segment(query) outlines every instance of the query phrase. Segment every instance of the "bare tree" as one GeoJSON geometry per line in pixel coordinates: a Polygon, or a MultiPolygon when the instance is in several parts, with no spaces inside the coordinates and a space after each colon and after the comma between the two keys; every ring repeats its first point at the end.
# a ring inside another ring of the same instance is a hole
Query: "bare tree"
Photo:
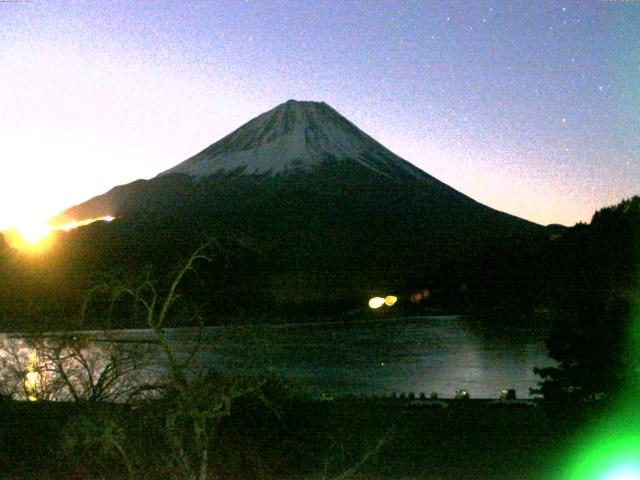
{"type": "Polygon", "coordinates": [[[19,399],[61,401],[117,402],[127,401],[138,393],[144,383],[147,360],[138,349],[118,342],[102,342],[98,344],[90,339],[71,333],[64,334],[34,335],[21,338],[9,338],[4,341],[0,353],[0,393],[19,399]]]}
{"type": "Polygon", "coordinates": [[[0,353],[0,391],[4,396],[18,399],[49,400],[55,397],[55,390],[50,382],[38,381],[44,378],[44,371],[37,353],[32,351],[25,347],[23,342],[18,339],[9,338],[4,340],[0,353]]]}
{"type": "MultiPolygon", "coordinates": [[[[230,415],[233,402],[240,397],[252,394],[258,395],[267,379],[231,377],[205,369],[198,369],[195,360],[200,341],[188,355],[180,355],[165,331],[173,307],[181,298],[179,289],[186,276],[194,273],[197,263],[212,261],[211,250],[218,245],[214,240],[199,247],[176,273],[166,292],[162,293],[148,273],[137,285],[131,286],[121,282],[100,285],[93,289],[94,294],[105,293],[109,295],[111,306],[129,297],[134,307],[141,309],[146,324],[152,332],[153,341],[160,347],[166,367],[164,381],[152,387],[163,392],[164,400],[164,433],[172,454],[170,459],[172,477],[177,479],[202,480],[207,478],[209,463],[209,446],[216,427],[222,419],[230,415]]],[[[83,309],[85,315],[90,303],[90,298],[83,309]]]]}
{"type": "MultiPolygon", "coordinates": [[[[211,262],[213,241],[198,248],[179,269],[165,290],[160,288],[147,272],[141,280],[134,283],[117,280],[97,285],[87,298],[83,310],[83,320],[92,305],[92,300],[101,295],[108,307],[125,301],[142,314],[152,337],[145,341],[155,347],[152,357],[160,351],[162,370],[148,371],[156,365],[139,352],[140,344],[129,344],[109,334],[100,339],[70,334],[30,337],[21,345],[13,341],[0,355],[0,365],[5,373],[0,380],[0,387],[22,398],[49,400],[72,400],[93,404],[68,427],[65,442],[68,448],[84,452],[88,448],[100,448],[104,468],[115,470],[113,460],[119,460],[128,478],[143,478],[148,475],[149,462],[166,462],[165,476],[173,479],[204,480],[208,478],[210,467],[209,448],[221,421],[231,415],[233,403],[241,397],[250,395],[259,397],[268,407],[272,407],[263,394],[263,389],[270,377],[246,377],[198,367],[197,355],[202,343],[202,323],[194,347],[185,353],[178,348],[167,329],[173,307],[181,300],[180,289],[186,277],[193,274],[198,263],[211,262]],[[153,423],[164,438],[161,447],[133,441],[127,422],[138,418],[139,407],[153,416],[153,423]],[[103,340],[99,348],[93,348],[98,340],[103,340]],[[169,453],[165,458],[157,448],[169,453]],[[124,408],[109,402],[120,402],[124,408]]],[[[346,460],[344,468],[337,466],[334,452],[330,452],[322,478],[346,479],[354,475],[359,468],[381,449],[388,439],[387,434],[359,459],[346,460]]],[[[267,467],[258,464],[255,471],[263,477],[271,476],[267,467]]]]}

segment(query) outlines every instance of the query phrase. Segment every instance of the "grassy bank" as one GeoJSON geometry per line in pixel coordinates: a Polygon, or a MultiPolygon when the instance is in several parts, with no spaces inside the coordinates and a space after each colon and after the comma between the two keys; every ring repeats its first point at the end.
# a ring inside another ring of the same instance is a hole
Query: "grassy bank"
{"type": "MultiPolygon", "coordinates": [[[[353,399],[325,402],[285,399],[267,405],[253,398],[235,405],[231,416],[221,423],[211,441],[211,478],[324,478],[331,478],[358,464],[363,457],[371,456],[355,473],[354,478],[383,479],[542,479],[552,469],[558,453],[563,451],[579,414],[577,410],[542,404],[535,408],[496,407],[483,400],[449,401],[446,408],[411,407],[408,402],[386,399],[353,399]]],[[[124,467],[118,455],[106,451],[97,440],[81,432],[83,425],[79,418],[117,418],[122,429],[120,433],[141,471],[140,478],[167,478],[169,474],[166,458],[170,454],[162,433],[162,408],[154,403],[134,408],[113,405],[10,402],[2,404],[0,440],[4,447],[0,455],[2,478],[63,478],[67,479],[126,478],[124,467]]]]}

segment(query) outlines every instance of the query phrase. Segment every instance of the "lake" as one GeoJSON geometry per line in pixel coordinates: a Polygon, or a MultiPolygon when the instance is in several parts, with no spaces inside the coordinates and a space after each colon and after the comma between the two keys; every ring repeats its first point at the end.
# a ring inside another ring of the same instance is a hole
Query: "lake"
{"type": "MultiPolygon", "coordinates": [[[[528,326],[485,324],[479,321],[456,316],[393,318],[369,322],[231,327],[206,327],[201,333],[196,329],[166,329],[167,334],[177,350],[186,356],[198,343],[197,363],[231,372],[248,373],[272,370],[298,389],[313,395],[326,391],[339,395],[385,395],[405,393],[436,392],[443,398],[452,397],[456,389],[465,388],[473,398],[496,398],[502,389],[515,388],[520,398],[529,397],[529,389],[537,387],[538,378],[532,368],[551,365],[544,345],[545,329],[528,326]]],[[[110,338],[127,341],[143,341],[152,337],[149,330],[123,330],[112,333],[110,338]]],[[[102,332],[83,332],[83,336],[95,339],[103,337],[102,332]]]]}

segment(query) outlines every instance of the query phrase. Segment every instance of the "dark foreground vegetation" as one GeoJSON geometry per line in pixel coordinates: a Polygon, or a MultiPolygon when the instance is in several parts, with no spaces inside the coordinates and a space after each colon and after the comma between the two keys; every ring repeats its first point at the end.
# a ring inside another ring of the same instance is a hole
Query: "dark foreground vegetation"
{"type": "MultiPolygon", "coordinates": [[[[564,312],[588,297],[600,299],[612,292],[627,294],[635,287],[640,241],[640,196],[596,212],[590,224],[578,224],[570,228],[552,226],[476,244],[461,230],[456,235],[467,239],[466,248],[459,248],[448,236],[449,223],[437,229],[448,249],[436,249],[433,245],[409,242],[400,249],[377,241],[384,238],[384,224],[373,232],[358,224],[356,230],[371,237],[340,240],[332,239],[331,222],[338,222],[330,208],[323,223],[308,226],[303,217],[294,225],[262,219],[272,232],[264,237],[234,228],[223,229],[204,224],[190,225],[187,218],[143,217],[120,218],[109,224],[97,223],[68,233],[58,232],[58,238],[47,255],[31,256],[15,251],[0,238],[0,283],[8,288],[0,289],[0,328],[4,331],[54,330],[75,328],[86,292],[95,284],[114,275],[132,278],[146,271],[160,287],[169,283],[176,269],[210,234],[217,238],[222,254],[198,269],[198,277],[189,279],[182,294],[186,304],[197,306],[206,324],[325,320],[385,314],[384,309],[372,313],[366,306],[371,296],[398,295],[398,304],[385,312],[391,315],[417,315],[445,313],[523,313],[534,311],[564,312]],[[284,242],[283,230],[296,239],[296,248],[284,242]],[[427,291],[428,295],[416,300],[415,294],[427,291]]],[[[112,319],[114,327],[142,327],[144,322],[124,314],[112,319]]],[[[190,322],[191,312],[177,312],[170,321],[177,326],[190,322]]],[[[104,328],[103,318],[87,318],[89,328],[104,328]]],[[[447,209],[445,217],[455,224],[458,213],[447,209]]],[[[282,218],[294,218],[295,205],[290,205],[282,218]]],[[[426,223],[423,227],[433,233],[434,226],[426,223]]],[[[339,224],[351,224],[346,216],[339,224]]]]}
{"type": "MultiPolygon", "coordinates": [[[[254,283],[242,281],[254,265],[241,247],[238,257],[228,258],[229,247],[217,243],[201,246],[174,275],[157,276],[151,268],[137,272],[100,272],[91,294],[76,306],[101,327],[143,326],[152,330],[156,346],[164,352],[165,376],[160,383],[141,385],[157,399],[149,400],[124,372],[138,370],[140,359],[129,351],[111,350],[107,359],[92,361],[72,334],[59,343],[39,345],[33,358],[14,355],[12,375],[0,379],[5,398],[0,406],[0,465],[5,478],[162,478],[203,480],[211,478],[321,478],[528,479],[551,478],[574,432],[601,413],[602,401],[614,401],[638,390],[640,347],[638,331],[640,216],[640,196],[596,213],[590,225],[579,225],[545,238],[535,237],[491,250],[483,250],[404,278],[404,287],[429,285],[431,295],[423,302],[405,302],[407,312],[422,313],[455,307],[479,311],[545,310],[554,325],[547,343],[550,355],[559,365],[539,370],[544,400],[537,408],[493,407],[482,401],[458,401],[443,409],[413,408],[397,400],[348,400],[322,403],[294,398],[270,379],[237,379],[191,370],[190,359],[176,356],[164,328],[189,319],[190,325],[203,325],[216,305],[236,323],[244,318],[239,312],[233,315],[216,301],[222,297],[216,286],[240,302],[254,283]],[[113,404],[113,389],[104,388],[104,379],[120,380],[127,398],[113,404]],[[241,274],[235,278],[225,267],[235,262],[241,274]],[[72,403],[47,401],[74,398],[72,403]],[[214,301],[200,309],[210,295],[214,301]],[[38,402],[18,401],[33,396],[38,402]]],[[[29,305],[20,291],[5,294],[7,312],[16,306],[35,313],[76,284],[55,283],[65,269],[44,276],[43,263],[21,272],[22,287],[31,286],[29,279],[40,278],[33,288],[47,299],[42,305],[29,305]]],[[[271,309],[260,290],[243,305],[271,309]]],[[[4,264],[16,269],[15,256],[5,250],[4,264]]],[[[314,306],[313,299],[298,304],[302,312],[314,306]]],[[[16,272],[4,270],[3,282],[16,272]]],[[[76,329],[94,324],[74,323],[76,329]]],[[[329,295],[326,289],[312,295],[329,295]]]]}
{"type": "MultiPolygon", "coordinates": [[[[485,400],[449,401],[447,408],[411,407],[399,400],[379,399],[347,399],[325,402],[294,399],[272,391],[270,406],[254,398],[247,398],[233,404],[233,414],[222,421],[209,441],[210,468],[207,478],[249,479],[295,479],[299,478],[438,479],[518,480],[550,478],[567,445],[567,440],[575,427],[601,407],[584,404],[564,408],[554,404],[540,404],[537,408],[495,407],[485,400]]],[[[4,402],[0,411],[0,464],[3,478],[41,479],[138,478],[143,479],[176,478],[171,461],[174,453],[163,432],[164,416],[167,411],[162,400],[132,407],[112,404],[46,402],[4,402]],[[92,426],[109,424],[109,418],[118,418],[117,428],[103,429],[101,437],[96,436],[92,426]],[[116,440],[127,453],[128,466],[115,446],[116,440]]]]}

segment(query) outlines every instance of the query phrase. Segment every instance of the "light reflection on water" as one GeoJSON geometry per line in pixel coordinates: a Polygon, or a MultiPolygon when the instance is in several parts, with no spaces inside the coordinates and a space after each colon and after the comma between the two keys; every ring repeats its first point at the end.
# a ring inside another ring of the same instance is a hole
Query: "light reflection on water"
{"type": "MultiPolygon", "coordinates": [[[[201,332],[196,329],[167,329],[166,333],[178,351],[187,356],[198,345],[197,365],[241,373],[251,373],[271,369],[297,387],[312,394],[329,391],[339,394],[388,395],[393,392],[437,392],[443,397],[451,397],[457,388],[467,389],[474,398],[495,398],[503,388],[516,388],[519,397],[529,397],[529,388],[535,388],[539,379],[533,373],[533,366],[545,366],[553,363],[547,358],[543,330],[502,324],[498,327],[453,316],[441,317],[416,317],[364,323],[334,323],[245,327],[207,327],[201,332]]],[[[119,341],[143,341],[153,338],[149,330],[124,330],[110,333],[110,337],[119,341]]],[[[83,336],[99,339],[104,336],[101,332],[84,332],[83,336]]]]}

